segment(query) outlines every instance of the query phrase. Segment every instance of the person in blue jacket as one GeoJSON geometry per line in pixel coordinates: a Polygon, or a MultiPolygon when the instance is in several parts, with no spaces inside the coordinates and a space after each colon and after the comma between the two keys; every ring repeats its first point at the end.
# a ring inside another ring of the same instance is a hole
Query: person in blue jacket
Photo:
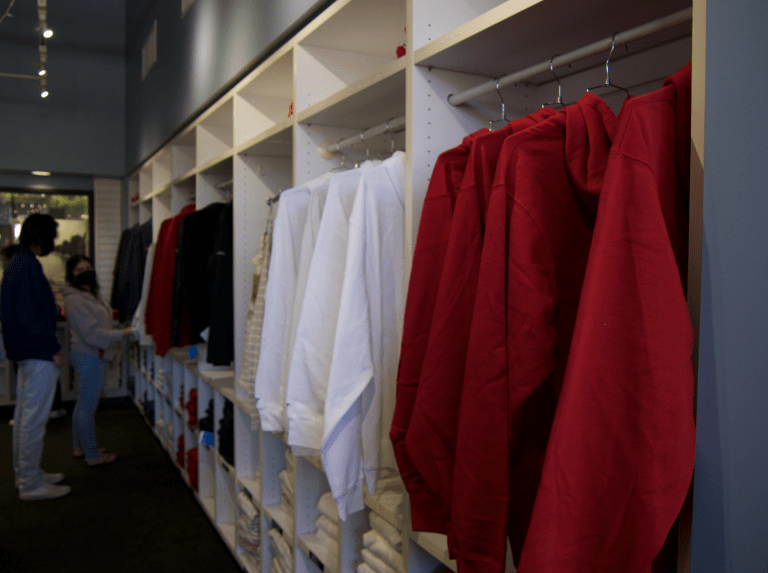
{"type": "Polygon", "coordinates": [[[28,216],[23,222],[19,239],[20,247],[7,264],[0,289],[0,313],[2,317],[2,335],[7,357],[18,363],[17,382],[17,401],[14,415],[13,438],[14,469],[19,490],[19,498],[24,501],[57,498],[68,494],[72,489],[65,485],[54,485],[65,479],[62,473],[45,473],[40,467],[45,429],[54,396],[59,367],[67,362],[56,336],[57,310],[51,289],[37,258],[53,251],[58,225],[50,215],[35,213],[28,216]]]}

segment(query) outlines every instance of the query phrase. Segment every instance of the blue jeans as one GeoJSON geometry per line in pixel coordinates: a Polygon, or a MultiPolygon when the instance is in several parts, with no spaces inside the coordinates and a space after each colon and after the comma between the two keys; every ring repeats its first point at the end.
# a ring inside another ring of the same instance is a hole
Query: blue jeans
{"type": "Polygon", "coordinates": [[[19,481],[19,492],[25,493],[45,485],[44,473],[40,466],[46,425],[54,397],[59,371],[52,361],[28,359],[18,362],[18,369],[16,377],[17,387],[17,395],[12,434],[13,444],[13,463],[15,474],[19,481]]]}
{"type": "Polygon", "coordinates": [[[79,395],[73,413],[73,426],[72,430],[73,444],[73,449],[80,449],[84,452],[86,461],[93,460],[99,457],[98,444],[96,439],[95,424],[95,416],[105,372],[105,362],[98,357],[71,350],[70,359],[79,380],[79,395]]]}

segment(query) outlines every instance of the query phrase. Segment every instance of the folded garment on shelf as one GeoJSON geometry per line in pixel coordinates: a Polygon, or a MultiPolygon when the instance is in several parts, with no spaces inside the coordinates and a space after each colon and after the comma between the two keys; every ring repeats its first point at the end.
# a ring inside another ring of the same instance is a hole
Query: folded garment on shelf
{"type": "Polygon", "coordinates": [[[246,540],[247,538],[252,545],[260,545],[259,525],[258,520],[250,520],[243,515],[239,517],[236,523],[238,536],[243,536],[246,540]]]}
{"type": "Polygon", "coordinates": [[[253,521],[258,519],[259,515],[259,511],[254,505],[251,499],[243,490],[238,493],[238,504],[240,508],[249,521],[253,521]]]}
{"type": "Polygon", "coordinates": [[[339,515],[335,499],[333,497],[332,492],[329,491],[321,495],[317,504],[316,507],[320,512],[330,520],[334,522],[339,522],[339,515]]]}
{"type": "Polygon", "coordinates": [[[295,499],[295,487],[291,478],[291,473],[287,470],[282,470],[278,475],[281,487],[281,492],[283,492],[291,501],[295,499]]]}
{"type": "Polygon", "coordinates": [[[275,529],[271,529],[268,533],[272,546],[276,554],[282,565],[287,565],[286,570],[289,573],[292,571],[292,552],[291,548],[279,532],[275,529]]]}
{"type": "Polygon", "coordinates": [[[374,529],[365,533],[363,537],[363,546],[395,570],[404,572],[404,563],[402,555],[394,549],[394,547],[378,532],[374,529]]]}
{"type": "Polygon", "coordinates": [[[236,524],[236,535],[238,545],[245,551],[255,555],[260,555],[261,545],[261,538],[258,520],[254,522],[247,519],[241,515],[236,524]]]}
{"type": "Polygon", "coordinates": [[[335,540],[339,539],[339,527],[337,523],[335,523],[326,516],[324,515],[320,515],[315,522],[318,531],[323,531],[331,538],[335,540]]]}
{"type": "Polygon", "coordinates": [[[361,554],[363,559],[366,564],[373,569],[375,573],[398,573],[398,571],[390,566],[378,557],[371,551],[368,549],[362,549],[361,554]]]}
{"type": "Polygon", "coordinates": [[[295,457],[289,447],[288,449],[285,450],[284,457],[286,465],[285,466],[288,471],[295,474],[295,457]]]}
{"type": "Polygon", "coordinates": [[[272,570],[271,568],[272,573],[290,573],[290,570],[285,570],[282,566],[279,559],[275,556],[272,560],[272,570]]]}
{"type": "Polygon", "coordinates": [[[358,565],[357,569],[357,573],[376,573],[373,569],[364,562],[363,562],[358,565]]]}
{"type": "Polygon", "coordinates": [[[369,520],[372,528],[380,534],[396,551],[401,552],[402,550],[402,532],[392,525],[381,516],[373,512],[371,512],[369,516],[369,520]]]}

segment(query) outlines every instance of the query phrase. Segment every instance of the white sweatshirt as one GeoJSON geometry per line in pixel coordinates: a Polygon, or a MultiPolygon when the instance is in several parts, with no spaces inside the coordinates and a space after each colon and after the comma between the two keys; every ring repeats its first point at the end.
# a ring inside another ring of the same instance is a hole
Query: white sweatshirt
{"type": "Polygon", "coordinates": [[[368,485],[369,493],[374,494],[379,468],[395,466],[391,444],[386,433],[382,431],[382,422],[389,428],[392,416],[406,289],[404,266],[404,153],[397,152],[379,166],[363,172],[351,216],[345,271],[325,407],[321,455],[331,489],[338,506],[341,519],[363,508],[363,477],[368,485]]]}
{"type": "Polygon", "coordinates": [[[286,399],[289,424],[288,442],[299,455],[319,455],[322,440],[324,408],[339,309],[345,267],[350,215],[362,173],[381,162],[366,162],[360,168],[336,173],[331,176],[321,221],[318,230],[296,333],[289,373],[286,399]]]}
{"type": "Polygon", "coordinates": [[[260,352],[254,391],[263,431],[282,432],[288,429],[286,409],[285,404],[289,363],[301,306],[296,300],[302,300],[315,240],[331,174],[325,174],[320,177],[281,194],[273,234],[272,255],[265,299],[265,311],[260,352]]]}

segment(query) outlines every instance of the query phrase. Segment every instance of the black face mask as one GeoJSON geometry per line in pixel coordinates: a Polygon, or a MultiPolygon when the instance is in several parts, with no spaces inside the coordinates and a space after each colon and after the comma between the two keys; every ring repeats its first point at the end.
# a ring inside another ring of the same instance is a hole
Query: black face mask
{"type": "Polygon", "coordinates": [[[47,240],[49,239],[41,240],[39,246],[41,250],[40,256],[46,256],[51,253],[54,249],[54,239],[47,240]]]}
{"type": "Polygon", "coordinates": [[[74,281],[76,285],[83,286],[87,286],[91,287],[91,292],[96,292],[98,289],[98,284],[95,271],[91,270],[87,270],[89,271],[84,271],[74,277],[74,281]]]}

